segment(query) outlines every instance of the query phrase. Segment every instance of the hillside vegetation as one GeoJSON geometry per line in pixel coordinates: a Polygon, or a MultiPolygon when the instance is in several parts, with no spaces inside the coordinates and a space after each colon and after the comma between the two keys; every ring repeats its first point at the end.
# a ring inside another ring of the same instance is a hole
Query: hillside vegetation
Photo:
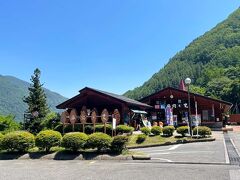
{"type": "MultiPolygon", "coordinates": [[[[29,83],[16,78],[11,76],[4,76],[0,75],[0,114],[5,115],[11,114],[14,115],[16,120],[18,121],[22,121],[23,119],[23,113],[27,110],[27,106],[28,105],[23,102],[23,97],[28,95],[28,88],[30,85],[29,83]]],[[[58,110],[54,107],[57,105],[68,99],[58,94],[47,89],[44,89],[45,92],[47,97],[47,102],[50,107],[51,110],[56,111],[58,110]]]]}
{"type": "Polygon", "coordinates": [[[235,103],[240,103],[240,94],[239,96],[240,88],[240,9],[235,10],[228,18],[206,33],[193,41],[183,50],[178,53],[172,58],[170,59],[168,64],[163,67],[159,72],[155,74],[146,82],[142,86],[138,87],[133,90],[128,91],[123,95],[136,99],[140,99],[163,88],[170,86],[174,87],[178,87],[180,80],[190,76],[193,81],[192,91],[202,94],[218,98],[235,103]]]}

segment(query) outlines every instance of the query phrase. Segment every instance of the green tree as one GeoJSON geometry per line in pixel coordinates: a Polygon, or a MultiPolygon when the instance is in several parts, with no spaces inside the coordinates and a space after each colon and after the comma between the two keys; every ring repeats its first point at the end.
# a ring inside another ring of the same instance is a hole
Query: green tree
{"type": "Polygon", "coordinates": [[[56,126],[60,124],[60,114],[55,112],[50,112],[50,114],[49,112],[43,120],[42,119],[41,125],[43,129],[51,129],[53,130],[56,126]]]}
{"type": "Polygon", "coordinates": [[[37,133],[41,130],[41,126],[40,126],[42,119],[46,116],[49,111],[49,109],[46,100],[46,96],[44,91],[42,87],[44,85],[40,83],[40,78],[41,72],[38,68],[34,70],[34,74],[31,76],[31,80],[32,84],[31,85],[28,89],[29,91],[29,95],[26,97],[24,97],[23,101],[28,104],[28,108],[27,112],[33,115],[35,115],[26,122],[25,123],[25,128],[29,131],[33,133],[37,133]]]}
{"type": "Polygon", "coordinates": [[[4,133],[7,132],[18,130],[20,129],[20,125],[14,120],[14,116],[12,115],[8,115],[6,116],[0,115],[0,131],[4,133]]]}

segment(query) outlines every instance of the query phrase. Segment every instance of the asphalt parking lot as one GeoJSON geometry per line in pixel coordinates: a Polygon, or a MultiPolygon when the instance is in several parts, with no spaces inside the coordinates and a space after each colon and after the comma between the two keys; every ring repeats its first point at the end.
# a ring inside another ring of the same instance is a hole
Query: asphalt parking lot
{"type": "Polygon", "coordinates": [[[163,146],[148,148],[143,148],[133,150],[135,151],[140,151],[144,152],[152,157],[152,160],[157,160],[163,162],[174,162],[195,163],[226,163],[228,162],[228,158],[226,154],[226,150],[224,142],[223,135],[221,132],[214,132],[214,136],[216,137],[216,141],[210,142],[192,143],[186,144],[182,144],[167,146],[163,146]]]}
{"type": "Polygon", "coordinates": [[[139,180],[154,179],[175,180],[173,179],[182,180],[190,179],[193,180],[202,180],[206,179],[211,180],[239,180],[240,174],[239,166],[221,165],[188,164],[169,164],[147,161],[138,162],[134,161],[67,161],[39,160],[12,160],[10,161],[0,161],[0,178],[3,180],[51,180],[90,180],[132,180],[134,179],[139,180]]]}

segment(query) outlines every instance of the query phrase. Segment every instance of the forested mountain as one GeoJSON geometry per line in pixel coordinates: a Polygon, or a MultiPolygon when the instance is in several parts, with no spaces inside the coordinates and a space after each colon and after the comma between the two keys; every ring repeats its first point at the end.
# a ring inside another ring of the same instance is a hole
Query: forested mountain
{"type": "Polygon", "coordinates": [[[235,10],[228,18],[203,35],[194,40],[183,50],[170,59],[168,64],[163,67],[159,72],[155,74],[146,82],[141,86],[129,91],[123,94],[131,98],[139,99],[168,86],[178,87],[180,80],[190,76],[193,81],[192,91],[206,95],[229,101],[233,103],[240,103],[240,36],[240,9],[235,10]]]}
{"type": "MultiPolygon", "coordinates": [[[[15,115],[16,116],[15,120],[19,121],[23,120],[23,114],[26,109],[27,109],[27,105],[23,102],[23,97],[28,95],[28,87],[31,85],[27,82],[21,80],[11,76],[4,76],[0,75],[0,114],[4,115],[11,114],[15,115]]],[[[47,89],[44,89],[45,92],[47,97],[47,102],[50,107],[51,110],[56,111],[58,110],[54,107],[57,105],[68,99],[58,94],[47,89]]]]}

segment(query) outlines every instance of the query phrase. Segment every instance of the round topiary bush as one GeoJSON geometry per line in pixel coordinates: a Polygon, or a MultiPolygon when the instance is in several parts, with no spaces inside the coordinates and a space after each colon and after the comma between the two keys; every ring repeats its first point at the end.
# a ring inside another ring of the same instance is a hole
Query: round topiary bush
{"type": "Polygon", "coordinates": [[[86,133],[75,132],[71,132],[73,133],[68,133],[64,135],[61,142],[61,146],[72,151],[77,151],[79,149],[83,149],[88,139],[88,135],[84,134],[86,133]]]}
{"type": "Polygon", "coordinates": [[[89,138],[87,142],[87,147],[94,149],[95,149],[96,147],[99,152],[100,150],[109,148],[111,146],[112,138],[108,135],[104,133],[98,132],[99,133],[94,133],[90,135],[89,134],[89,138]]]}
{"type": "Polygon", "coordinates": [[[187,126],[181,126],[176,129],[177,133],[182,135],[184,138],[186,135],[189,131],[189,127],[187,126]]]}
{"type": "MultiPolygon", "coordinates": [[[[111,135],[112,135],[112,126],[110,124],[106,124],[106,134],[111,135]]],[[[95,132],[104,132],[104,125],[96,125],[95,128],[95,132]]]]}
{"type": "MultiPolygon", "coordinates": [[[[210,128],[205,126],[198,126],[198,135],[202,137],[205,137],[211,135],[212,133],[210,128]]],[[[197,128],[196,126],[193,130],[193,134],[196,135],[197,135],[197,128]]]]}
{"type": "Polygon", "coordinates": [[[174,126],[164,126],[162,130],[163,130],[163,135],[168,137],[172,136],[175,130],[174,126]]]}
{"type": "Polygon", "coordinates": [[[36,137],[35,142],[36,142],[36,146],[43,150],[46,150],[44,151],[49,152],[51,148],[51,147],[58,146],[59,146],[62,138],[62,136],[59,132],[51,130],[46,130],[39,132],[36,137]]]}
{"type": "Polygon", "coordinates": [[[117,134],[121,134],[125,133],[132,134],[134,130],[134,128],[126,125],[118,125],[116,128],[117,134]]]}
{"type": "Polygon", "coordinates": [[[21,152],[25,152],[31,148],[33,148],[35,143],[34,139],[34,135],[26,131],[14,131],[16,132],[12,132],[8,133],[2,137],[1,143],[1,147],[3,150],[12,151],[10,152],[16,151],[21,152]]]}
{"type": "Polygon", "coordinates": [[[155,135],[160,135],[162,132],[162,128],[158,126],[153,126],[151,130],[151,133],[155,135]]]}
{"type": "Polygon", "coordinates": [[[148,135],[152,132],[151,131],[148,127],[144,127],[140,129],[143,134],[148,135]]]}
{"type": "Polygon", "coordinates": [[[148,135],[143,134],[139,134],[137,137],[136,142],[137,143],[139,144],[144,142],[146,140],[147,136],[148,135]]]}
{"type": "Polygon", "coordinates": [[[112,143],[111,144],[111,150],[114,152],[121,153],[125,148],[126,150],[126,145],[128,141],[129,140],[127,136],[115,136],[113,139],[112,143]]]}

